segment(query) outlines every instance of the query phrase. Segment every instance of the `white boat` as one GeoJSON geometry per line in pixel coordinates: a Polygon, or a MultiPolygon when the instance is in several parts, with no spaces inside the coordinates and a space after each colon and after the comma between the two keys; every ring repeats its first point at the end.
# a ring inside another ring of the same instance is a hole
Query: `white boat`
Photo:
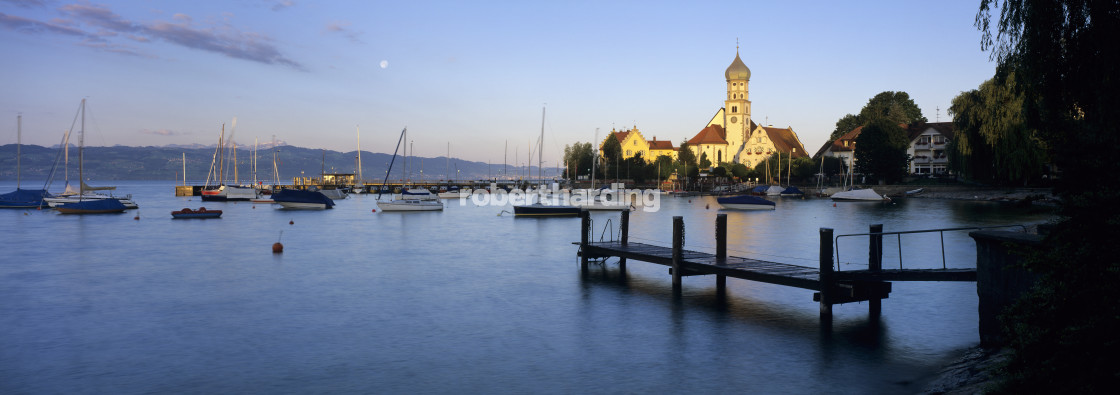
{"type": "Polygon", "coordinates": [[[75,195],[61,196],[46,198],[42,199],[50,208],[55,208],[60,205],[82,201],[109,199],[115,199],[120,201],[127,209],[135,209],[139,207],[135,202],[131,200],[131,196],[120,197],[102,194],[88,192],[83,194],[75,195]]]}
{"type": "Polygon", "coordinates": [[[881,195],[871,189],[856,189],[848,191],[838,192],[831,195],[831,200],[836,201],[889,201],[890,199],[884,195],[881,195]]]}
{"type": "Polygon", "coordinates": [[[257,198],[257,192],[255,188],[247,187],[240,187],[228,185],[221,185],[216,188],[212,187],[209,189],[204,188],[200,193],[203,201],[249,201],[257,198]]]}
{"type": "Polygon", "coordinates": [[[320,192],[329,198],[333,200],[340,199],[346,199],[348,195],[347,196],[346,192],[340,189],[320,189],[319,192],[320,192]]]}
{"type": "Polygon", "coordinates": [[[442,211],[444,207],[443,203],[437,200],[415,199],[396,199],[386,202],[376,202],[378,208],[382,211],[396,212],[397,211],[442,211]]]}
{"type": "Polygon", "coordinates": [[[436,195],[441,199],[452,198],[470,197],[472,195],[472,191],[469,189],[453,189],[448,191],[440,192],[436,195]]]}
{"type": "MultiPolygon", "coordinates": [[[[545,205],[539,201],[533,204],[517,205],[513,206],[515,216],[577,216],[581,211],[580,207],[569,205],[545,205]]],[[[544,133],[545,123],[545,108],[542,108],[542,122],[540,139],[538,141],[538,179],[543,182],[544,178],[541,173],[543,166],[544,133]]],[[[542,190],[546,187],[542,184],[536,190],[542,190]]],[[[543,195],[541,199],[546,199],[543,195]]],[[[532,195],[536,192],[530,192],[532,195]]]]}
{"type": "MultiPolygon", "coordinates": [[[[375,204],[383,211],[397,212],[402,211],[442,211],[444,208],[443,203],[439,201],[437,196],[426,189],[420,188],[415,188],[411,189],[404,189],[399,196],[390,201],[384,202],[379,201],[375,204]]],[[[390,163],[389,168],[386,172],[386,177],[381,189],[384,190],[389,175],[396,157],[396,152],[404,138],[407,131],[407,127],[402,130],[401,136],[398,141],[397,149],[395,149],[393,159],[390,163]]],[[[377,197],[380,199],[380,192],[377,197]]]]}

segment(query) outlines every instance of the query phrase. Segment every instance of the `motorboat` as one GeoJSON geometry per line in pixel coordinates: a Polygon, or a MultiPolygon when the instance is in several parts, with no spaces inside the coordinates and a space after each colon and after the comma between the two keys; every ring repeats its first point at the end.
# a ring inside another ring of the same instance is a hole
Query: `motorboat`
{"type": "Polygon", "coordinates": [[[117,199],[98,199],[94,200],[83,200],[75,202],[65,203],[59,205],[55,207],[58,212],[64,214],[90,214],[113,213],[120,213],[125,211],[127,207],[117,199]]]}
{"type": "Polygon", "coordinates": [[[171,212],[173,219],[189,219],[196,218],[200,219],[211,218],[220,218],[222,214],[222,210],[209,210],[204,207],[200,207],[199,209],[195,210],[188,208],[171,212]]]}
{"type": "Polygon", "coordinates": [[[785,197],[803,197],[805,193],[798,188],[794,186],[789,186],[783,190],[780,194],[780,196],[785,197]]]}
{"type": "Polygon", "coordinates": [[[381,211],[395,212],[408,211],[442,211],[444,207],[443,203],[438,200],[426,199],[407,198],[405,199],[395,199],[385,202],[377,202],[376,204],[381,211]]]}
{"type": "Polygon", "coordinates": [[[582,210],[581,207],[566,205],[546,205],[538,202],[531,204],[514,206],[514,212],[515,216],[557,217],[572,216],[578,216],[582,210]]]}
{"type": "Polygon", "coordinates": [[[775,202],[766,199],[758,196],[748,195],[736,195],[738,196],[721,197],[717,198],[717,203],[725,209],[746,210],[774,210],[776,206],[775,202]]]}

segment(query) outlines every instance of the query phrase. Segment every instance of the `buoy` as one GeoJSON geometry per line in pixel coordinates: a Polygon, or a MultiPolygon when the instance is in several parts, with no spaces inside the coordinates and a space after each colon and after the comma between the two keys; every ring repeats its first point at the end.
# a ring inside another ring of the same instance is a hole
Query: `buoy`
{"type": "Polygon", "coordinates": [[[833,207],[836,207],[836,203],[835,204],[834,202],[833,207]]]}
{"type": "Polygon", "coordinates": [[[691,199],[690,200],[689,198],[688,203],[691,203],[691,199]]]}
{"type": "Polygon", "coordinates": [[[139,220],[140,218],[139,214],[137,214],[134,218],[134,220],[139,220]]]}
{"type": "Polygon", "coordinates": [[[24,212],[24,215],[29,215],[29,213],[28,212],[24,212]]]}
{"type": "Polygon", "coordinates": [[[376,209],[372,209],[371,212],[376,212],[376,209]]]}
{"type": "Polygon", "coordinates": [[[710,204],[706,204],[706,209],[710,209],[710,204]]]}
{"type": "Polygon", "coordinates": [[[255,209],[257,207],[254,205],[253,204],[252,209],[255,209]]]}
{"type": "Polygon", "coordinates": [[[290,225],[292,225],[295,223],[293,222],[295,221],[291,220],[289,222],[290,225]]]}
{"type": "Polygon", "coordinates": [[[283,231],[281,230],[279,233],[278,237],[278,241],[272,245],[272,251],[274,254],[277,253],[282,253],[283,249],[283,246],[280,241],[282,238],[283,231]]]}

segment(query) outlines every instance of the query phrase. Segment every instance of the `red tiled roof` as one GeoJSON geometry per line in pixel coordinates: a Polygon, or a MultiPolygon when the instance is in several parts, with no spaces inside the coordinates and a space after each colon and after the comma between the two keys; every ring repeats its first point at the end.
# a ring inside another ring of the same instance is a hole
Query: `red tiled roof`
{"type": "Polygon", "coordinates": [[[933,123],[917,123],[905,126],[910,142],[914,141],[920,134],[931,128],[947,138],[952,139],[955,133],[955,128],[952,122],[937,122],[933,123]]]}
{"type": "Polygon", "coordinates": [[[650,150],[671,150],[675,149],[670,141],[663,140],[659,141],[655,139],[648,142],[649,143],[650,150]]]}
{"type": "Polygon", "coordinates": [[[808,157],[808,154],[793,132],[791,128],[785,128],[763,127],[774,145],[776,150],[780,152],[789,153],[796,149],[792,156],[799,157],[808,157]]]}
{"type": "Polygon", "coordinates": [[[688,145],[711,144],[727,144],[725,130],[721,125],[712,125],[701,130],[698,134],[688,141],[688,145]]]}
{"type": "Polygon", "coordinates": [[[621,143],[623,143],[630,132],[628,131],[622,131],[618,132],[614,132],[615,135],[617,140],[621,143]]]}

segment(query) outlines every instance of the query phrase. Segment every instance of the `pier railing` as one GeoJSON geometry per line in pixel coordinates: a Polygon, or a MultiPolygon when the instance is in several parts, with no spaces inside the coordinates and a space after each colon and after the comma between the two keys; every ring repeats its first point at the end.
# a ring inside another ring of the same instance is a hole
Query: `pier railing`
{"type": "Polygon", "coordinates": [[[836,258],[836,271],[840,271],[840,238],[847,238],[867,236],[871,238],[869,245],[869,265],[882,267],[883,245],[883,235],[895,235],[898,249],[898,269],[903,270],[902,235],[930,233],[939,232],[942,269],[947,269],[944,240],[944,233],[956,231],[970,231],[1016,227],[1026,230],[1026,225],[1019,224],[1013,225],[966,227],[961,227],[904,231],[882,232],[883,227],[881,224],[872,225],[869,233],[835,235],[833,244],[836,258]]]}

